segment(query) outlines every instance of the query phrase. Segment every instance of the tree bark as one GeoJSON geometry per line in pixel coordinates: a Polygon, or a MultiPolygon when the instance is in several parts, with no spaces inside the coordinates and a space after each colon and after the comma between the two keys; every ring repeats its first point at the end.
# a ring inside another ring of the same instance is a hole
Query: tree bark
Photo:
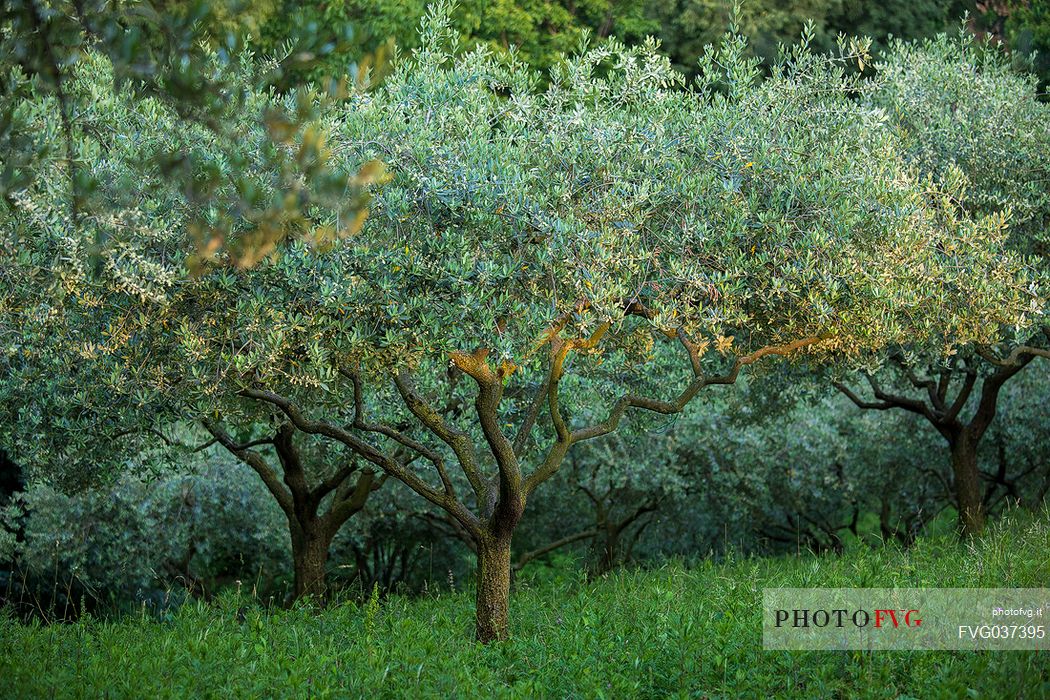
{"type": "Polygon", "coordinates": [[[980,475],[978,467],[976,442],[964,432],[957,439],[951,442],[951,458],[961,534],[965,537],[979,535],[983,530],[985,523],[985,511],[980,486],[980,475]]]}
{"type": "Polygon", "coordinates": [[[332,535],[312,528],[298,528],[299,532],[292,532],[292,548],[294,573],[293,602],[309,596],[323,601],[328,593],[326,577],[326,569],[332,535]]]}
{"type": "Polygon", "coordinates": [[[476,640],[485,643],[506,639],[508,631],[508,621],[511,567],[511,537],[486,535],[478,542],[477,555],[476,626],[476,640]]]}

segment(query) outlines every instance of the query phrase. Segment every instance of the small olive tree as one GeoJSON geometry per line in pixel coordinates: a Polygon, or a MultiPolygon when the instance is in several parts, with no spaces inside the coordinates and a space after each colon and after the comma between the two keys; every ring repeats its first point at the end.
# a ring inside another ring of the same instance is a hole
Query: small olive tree
{"type": "MultiPolygon", "coordinates": [[[[378,89],[329,114],[327,141],[316,141],[352,174],[362,159],[380,158],[392,172],[362,230],[319,251],[301,240],[285,243],[251,270],[234,270],[219,253],[188,276],[178,268],[187,253],[180,210],[133,207],[134,218],[92,225],[121,228],[120,245],[107,249],[108,274],[91,280],[80,271],[82,231],[61,215],[61,192],[30,192],[4,215],[59,251],[64,275],[50,335],[37,345],[65,375],[82,362],[104,381],[93,389],[137,424],[146,406],[186,420],[269,421],[338,443],[359,462],[400,481],[456,522],[474,543],[478,561],[476,632],[486,642],[507,636],[512,537],[526,507],[542,502],[540,487],[557,472],[573,445],[614,432],[628,410],[676,414],[706,387],[733,383],[743,368],[769,356],[808,353],[814,361],[908,342],[993,341],[999,325],[985,323],[987,315],[1009,323],[1029,308],[1029,295],[1016,284],[1018,262],[1000,250],[1001,218],[966,219],[931,180],[915,177],[883,115],[853,98],[870,87],[845,70],[862,53],[845,50],[837,60],[813,56],[803,46],[788,55],[764,83],[736,37],[704,60],[702,79],[688,91],[652,43],[630,50],[611,41],[554,69],[544,90],[535,71],[482,49],[457,57],[443,6],[425,22],[421,49],[378,89]],[[630,361],[641,346],[645,361],[630,361]]],[[[330,210],[314,206],[305,213],[323,235],[343,224],[330,210]]]]}
{"type": "Polygon", "coordinates": [[[679,457],[680,447],[701,424],[691,419],[692,405],[687,412],[643,425],[624,423],[616,433],[601,440],[587,442],[570,451],[565,464],[544,489],[552,492],[545,500],[545,510],[525,515],[520,527],[519,542],[530,546],[515,557],[513,567],[515,571],[561,548],[588,541],[591,552],[589,574],[601,575],[634,560],[635,547],[644,533],[671,510],[695,501],[696,472],[693,461],[679,457]]]}

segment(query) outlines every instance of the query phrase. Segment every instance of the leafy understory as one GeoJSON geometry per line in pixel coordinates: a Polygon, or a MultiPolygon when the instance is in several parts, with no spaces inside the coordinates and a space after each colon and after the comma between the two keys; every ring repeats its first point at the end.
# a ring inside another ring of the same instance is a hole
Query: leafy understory
{"type": "Polygon", "coordinates": [[[244,592],[229,594],[214,604],[190,604],[158,620],[145,614],[109,620],[87,618],[70,625],[24,625],[0,616],[0,671],[7,697],[613,697],[913,697],[1040,698],[1050,696],[1050,668],[1040,652],[764,652],[761,647],[760,600],[763,587],[827,586],[918,587],[1042,587],[1050,580],[1050,513],[1012,515],[974,544],[960,544],[954,536],[920,538],[912,549],[855,547],[838,557],[727,558],[723,563],[669,564],[651,571],[626,571],[589,583],[568,569],[549,570],[545,580],[519,580],[512,616],[515,631],[508,641],[490,645],[460,643],[474,624],[470,587],[454,581],[454,590],[415,599],[397,597],[338,603],[320,612],[304,604],[290,610],[265,609],[244,592]]]}

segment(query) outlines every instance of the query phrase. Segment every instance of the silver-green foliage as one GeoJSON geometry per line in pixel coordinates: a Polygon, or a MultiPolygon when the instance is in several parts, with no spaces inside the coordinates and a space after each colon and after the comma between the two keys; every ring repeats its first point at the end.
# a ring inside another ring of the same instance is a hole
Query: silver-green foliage
{"type": "Polygon", "coordinates": [[[969,210],[983,213],[1005,212],[1012,244],[1018,250],[1045,258],[1050,250],[1050,105],[1037,99],[1037,77],[1014,72],[1005,53],[987,48],[965,33],[957,37],[943,35],[920,43],[895,42],[877,69],[881,77],[879,89],[870,95],[870,103],[886,110],[901,133],[910,158],[921,169],[943,179],[952,178],[951,171],[958,169],[965,180],[962,203],[969,210]]]}
{"type": "MultiPolygon", "coordinates": [[[[611,42],[566,61],[543,91],[533,70],[482,49],[454,56],[447,21],[439,10],[424,23],[423,47],[380,88],[323,113],[317,131],[299,138],[341,163],[348,183],[359,163],[376,156],[387,163],[393,179],[378,191],[370,218],[355,236],[332,242],[347,224],[322,205],[307,207],[293,225],[307,232],[249,271],[236,270],[222,251],[186,273],[186,230],[196,222],[229,217],[247,230],[284,223],[241,212],[198,211],[200,204],[142,166],[141,156],[173,140],[189,148],[212,148],[175,127],[164,107],[113,90],[102,59],[82,63],[81,88],[98,98],[85,114],[78,156],[121,206],[110,214],[73,222],[65,186],[44,180],[18,193],[0,211],[3,349],[6,420],[18,459],[47,468],[97,469],[91,453],[147,426],[218,413],[251,421],[263,415],[234,396],[245,387],[264,388],[345,417],[350,391],[340,370],[364,369],[378,413],[395,413],[400,400],[387,383],[392,370],[415,372],[424,391],[439,383],[449,363],[481,348],[508,386],[536,384],[551,341],[592,337],[596,344],[564,346],[569,372],[618,393],[634,378],[670,376],[659,347],[669,337],[689,340],[699,367],[719,363],[719,358],[793,341],[813,342],[820,357],[861,352],[903,342],[945,345],[997,339],[1001,327],[1018,324],[1036,305],[1021,261],[1004,249],[1004,216],[972,217],[958,207],[958,178],[936,179],[917,172],[885,111],[854,98],[878,87],[852,75],[847,65],[863,56],[863,46],[844,47],[838,59],[815,56],[803,46],[787,54],[765,81],[737,36],[707,54],[700,81],[689,91],[652,43],[631,49],[611,42]],[[101,270],[92,275],[90,240],[105,240],[101,270]],[[627,346],[641,346],[640,362],[623,363],[627,346]]],[[[284,173],[258,169],[268,149],[297,147],[246,137],[232,160],[216,147],[219,172],[255,173],[261,199],[301,196],[284,173]]],[[[37,122],[45,125],[56,107],[41,98],[37,122]]]]}

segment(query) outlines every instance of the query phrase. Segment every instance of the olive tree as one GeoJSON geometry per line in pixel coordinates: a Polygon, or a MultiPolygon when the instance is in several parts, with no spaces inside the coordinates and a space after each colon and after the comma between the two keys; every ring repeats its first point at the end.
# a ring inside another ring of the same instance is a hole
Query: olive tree
{"type": "Polygon", "coordinates": [[[569,452],[565,464],[544,489],[551,492],[546,498],[544,510],[526,514],[520,526],[519,542],[528,546],[514,557],[514,571],[559,549],[586,542],[591,549],[588,565],[590,575],[601,575],[636,559],[635,550],[645,531],[676,510],[696,501],[698,482],[693,460],[681,459],[681,449],[703,426],[694,419],[695,405],[670,419],[644,420],[644,415],[633,416],[634,420],[625,422],[616,433],[601,440],[587,442],[569,452]]]}
{"type": "Polygon", "coordinates": [[[156,473],[187,459],[185,443],[217,444],[256,472],[287,517],[293,550],[295,596],[325,592],[325,565],[331,539],[383,481],[332,446],[294,434],[289,425],[255,415],[222,415],[188,409],[178,381],[158,364],[127,365],[118,347],[152,354],[164,348],[141,329],[152,324],[162,337],[179,330],[160,314],[166,290],[193,277],[221,251],[227,268],[250,267],[287,237],[308,239],[314,247],[323,246],[361,225],[364,181],[380,170],[374,163],[362,172],[332,174],[321,139],[323,96],[303,92],[284,97],[255,90],[246,76],[257,68],[251,55],[242,56],[227,76],[239,101],[226,109],[221,131],[183,118],[165,100],[147,97],[119,86],[108,59],[90,52],[63,74],[63,102],[49,92],[34,92],[31,83],[17,115],[39,142],[39,157],[3,208],[0,261],[0,334],[4,339],[0,442],[24,462],[34,476],[76,491],[132,468],[156,473]],[[92,207],[74,207],[83,191],[61,165],[72,160],[90,183],[92,207]],[[322,208],[342,218],[338,226],[303,225],[305,208],[322,208]],[[54,114],[76,104],[77,118],[64,130],[54,114]],[[183,169],[178,178],[168,177],[172,168],[183,169]]]}
{"type": "MultiPolygon", "coordinates": [[[[1032,305],[1018,323],[1003,323],[1001,342],[954,346],[945,354],[931,354],[907,345],[889,350],[882,358],[883,371],[864,375],[869,386],[863,392],[841,381],[835,385],[860,408],[877,410],[900,409],[920,415],[945,440],[951,457],[955,498],[963,534],[974,534],[981,530],[986,519],[978,463],[979,447],[995,418],[1003,386],[1037,358],[1050,356],[1050,332],[1045,313],[1047,262],[1050,245],[1050,107],[1037,100],[1036,77],[1014,74],[1005,56],[983,49],[971,37],[941,37],[916,45],[897,43],[889,57],[877,67],[883,79],[869,98],[871,104],[887,111],[900,131],[911,163],[937,178],[962,180],[959,206],[978,215],[1001,211],[1007,222],[1007,246],[1023,258],[1032,271],[1027,283],[1033,294],[1032,305]]],[[[948,243],[952,251],[968,244],[961,240],[948,243]]]]}
{"type": "MultiPolygon", "coordinates": [[[[356,432],[331,419],[330,396],[278,390],[258,365],[241,394],[277,406],[301,429],[341,441],[451,515],[475,542],[478,559],[477,634],[483,641],[505,636],[512,536],[526,506],[559,467],[572,445],[613,432],[628,409],[677,413],[707,385],[732,383],[742,368],[764,357],[811,348],[846,353],[931,334],[981,334],[972,314],[1011,312],[1028,304],[1025,294],[987,284],[1006,272],[990,247],[980,246],[971,262],[991,274],[956,276],[936,245],[949,232],[995,240],[1000,220],[967,221],[905,169],[896,137],[881,123],[881,114],[857,107],[849,93],[864,86],[845,77],[839,66],[798,51],[764,84],[733,40],[707,66],[696,91],[669,90],[680,79],[650,47],[627,50],[614,45],[591,51],[552,73],[550,89],[537,95],[533,73],[478,52],[457,59],[441,48],[442,24],[433,24],[423,49],[347,120],[341,137],[355,160],[375,156],[389,165],[395,179],[377,195],[377,208],[338,277],[351,283],[320,285],[330,304],[347,312],[345,359],[326,375],[351,380],[356,432]],[[666,400],[627,391],[630,373],[668,378],[675,365],[668,344],[681,350],[687,377],[666,400]],[[563,395],[607,395],[608,411],[594,422],[572,421],[563,395]],[[382,437],[416,451],[434,471],[408,470],[384,451],[382,437]],[[359,418],[368,406],[390,406],[400,398],[403,430],[359,418]],[[651,362],[624,368],[622,347],[638,339],[654,344],[651,362]],[[446,460],[459,462],[467,489],[450,475],[446,460]]],[[[327,347],[304,340],[315,355],[325,355],[327,347]]]]}
{"type": "MultiPolygon", "coordinates": [[[[142,421],[142,406],[184,420],[267,421],[339,444],[353,460],[399,481],[455,521],[475,544],[477,556],[476,633],[485,642],[507,635],[512,537],[526,507],[542,503],[542,485],[557,472],[573,445],[613,433],[629,411],[677,414],[706,387],[733,383],[744,368],[767,357],[805,354],[815,362],[907,342],[992,342],[999,325],[1023,315],[1031,299],[1015,282],[1019,262],[999,247],[1003,224],[999,217],[968,218],[907,165],[899,136],[887,127],[884,115],[853,98],[871,88],[845,70],[861,54],[844,47],[838,59],[813,56],[803,47],[787,54],[766,82],[737,37],[706,57],[701,80],[688,90],[652,43],[628,50],[612,40],[553,69],[545,89],[534,70],[483,49],[456,56],[444,6],[425,21],[421,49],[374,92],[357,96],[329,117],[323,148],[350,173],[370,157],[385,161],[393,178],[375,192],[371,213],[358,233],[340,239],[323,234],[324,252],[300,238],[276,245],[271,255],[249,270],[225,264],[222,250],[189,275],[177,269],[186,252],[180,209],[133,208],[98,280],[84,276],[78,240],[88,234],[61,215],[61,192],[30,191],[4,214],[56,248],[63,275],[52,331],[43,345],[55,364],[73,354],[99,374],[108,405],[122,406],[132,424],[142,421]],[[643,362],[627,362],[628,349],[646,348],[643,362]]],[[[322,206],[304,210],[319,232],[337,231],[343,222],[322,206]]]]}

